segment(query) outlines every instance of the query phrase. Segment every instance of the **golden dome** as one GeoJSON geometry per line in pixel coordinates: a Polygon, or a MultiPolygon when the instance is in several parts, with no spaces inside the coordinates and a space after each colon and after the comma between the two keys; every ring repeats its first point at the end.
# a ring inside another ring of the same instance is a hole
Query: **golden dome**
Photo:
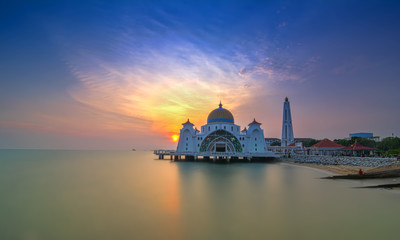
{"type": "Polygon", "coordinates": [[[220,102],[219,107],[219,108],[213,110],[208,116],[207,123],[224,122],[234,123],[234,119],[232,113],[228,110],[224,108],[222,108],[222,104],[220,102]]]}

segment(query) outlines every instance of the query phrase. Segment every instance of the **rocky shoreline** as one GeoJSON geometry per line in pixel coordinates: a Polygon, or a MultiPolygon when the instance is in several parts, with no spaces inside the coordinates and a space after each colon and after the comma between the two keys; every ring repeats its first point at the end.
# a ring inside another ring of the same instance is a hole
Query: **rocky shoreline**
{"type": "MultiPolygon", "coordinates": [[[[296,155],[289,158],[282,157],[281,160],[287,163],[320,169],[328,171],[335,175],[328,177],[324,177],[324,179],[353,179],[361,180],[363,179],[400,178],[400,161],[395,158],[355,157],[333,156],[300,156],[296,155]],[[361,167],[364,170],[364,174],[360,175],[358,171],[361,167]]],[[[399,183],[388,183],[388,184],[370,186],[366,186],[363,188],[382,188],[400,190],[399,183]]]]}
{"type": "Polygon", "coordinates": [[[388,166],[398,164],[400,164],[400,161],[395,158],[389,158],[367,157],[358,157],[336,156],[314,156],[297,155],[289,157],[282,157],[281,160],[287,162],[297,163],[302,164],[325,165],[339,165],[348,166],[369,167],[377,167],[388,166]]]}

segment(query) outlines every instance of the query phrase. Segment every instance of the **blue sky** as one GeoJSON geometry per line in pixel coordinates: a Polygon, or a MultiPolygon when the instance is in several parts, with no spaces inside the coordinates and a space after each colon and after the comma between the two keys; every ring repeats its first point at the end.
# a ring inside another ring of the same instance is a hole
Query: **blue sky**
{"type": "Polygon", "coordinates": [[[205,123],[208,113],[216,107],[220,100],[235,115],[235,122],[243,127],[255,118],[262,124],[266,137],[280,137],[283,99],[288,96],[291,102],[295,137],[334,138],[347,137],[350,132],[368,131],[382,137],[400,134],[399,92],[400,40],[400,3],[396,1],[83,1],[10,1],[1,5],[0,31],[0,148],[130,148],[151,149],[161,147],[175,147],[169,136],[179,132],[180,124],[190,118],[198,128],[205,123]]]}

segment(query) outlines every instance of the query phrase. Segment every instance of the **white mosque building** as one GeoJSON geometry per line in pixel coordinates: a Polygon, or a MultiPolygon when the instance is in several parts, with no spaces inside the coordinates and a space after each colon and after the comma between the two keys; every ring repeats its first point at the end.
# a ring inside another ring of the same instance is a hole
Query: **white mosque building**
{"type": "Polygon", "coordinates": [[[195,158],[199,156],[207,157],[218,156],[232,157],[255,158],[271,158],[275,157],[274,153],[267,150],[263,130],[260,126],[262,125],[254,119],[249,125],[242,130],[240,126],[235,124],[233,115],[230,111],[222,107],[220,102],[219,107],[210,112],[207,119],[207,124],[201,126],[201,131],[197,130],[188,118],[187,122],[183,123],[183,127],[180,131],[180,135],[178,145],[175,154],[178,155],[191,156],[195,158]]]}

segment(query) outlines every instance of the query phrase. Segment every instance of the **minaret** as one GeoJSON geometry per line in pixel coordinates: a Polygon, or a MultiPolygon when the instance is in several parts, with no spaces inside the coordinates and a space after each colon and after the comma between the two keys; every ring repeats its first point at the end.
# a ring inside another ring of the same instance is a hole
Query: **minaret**
{"type": "Polygon", "coordinates": [[[281,146],[285,147],[289,145],[294,142],[294,138],[293,131],[291,114],[290,107],[290,102],[288,101],[288,97],[286,97],[285,100],[283,110],[283,114],[282,133],[281,146]]]}

